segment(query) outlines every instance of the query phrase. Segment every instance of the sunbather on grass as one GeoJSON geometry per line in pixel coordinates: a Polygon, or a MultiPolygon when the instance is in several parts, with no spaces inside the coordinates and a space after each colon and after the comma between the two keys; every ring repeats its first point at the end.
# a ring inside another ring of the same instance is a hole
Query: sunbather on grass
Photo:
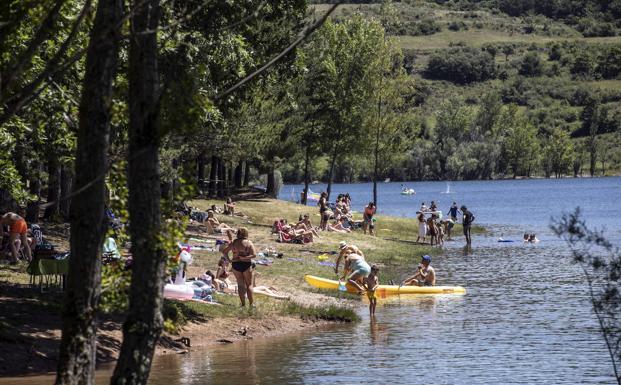
{"type": "Polygon", "coordinates": [[[217,232],[224,233],[228,231],[234,231],[234,229],[228,225],[224,223],[221,223],[214,215],[213,211],[209,210],[208,213],[207,224],[209,228],[210,225],[213,232],[217,232]]]}
{"type": "Polygon", "coordinates": [[[332,224],[328,224],[328,228],[327,226],[328,231],[331,231],[343,233],[347,233],[351,232],[351,229],[345,226],[343,222],[345,221],[345,217],[342,217],[338,220],[334,222],[336,223],[332,224]]]}

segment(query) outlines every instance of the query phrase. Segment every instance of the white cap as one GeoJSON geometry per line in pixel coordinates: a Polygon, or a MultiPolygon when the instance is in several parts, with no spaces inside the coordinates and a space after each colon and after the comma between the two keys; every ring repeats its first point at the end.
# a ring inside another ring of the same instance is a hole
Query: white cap
{"type": "Polygon", "coordinates": [[[347,242],[345,241],[341,241],[339,245],[340,250],[341,249],[345,249],[343,248],[347,247],[347,242]]]}

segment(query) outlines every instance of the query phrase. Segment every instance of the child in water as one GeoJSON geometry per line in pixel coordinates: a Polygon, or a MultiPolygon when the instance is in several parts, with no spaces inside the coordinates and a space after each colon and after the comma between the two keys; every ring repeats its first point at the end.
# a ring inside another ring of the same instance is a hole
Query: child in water
{"type": "Polygon", "coordinates": [[[378,276],[379,268],[377,265],[373,264],[371,267],[371,272],[368,277],[365,278],[364,285],[367,292],[367,296],[369,300],[369,305],[370,315],[374,317],[377,302],[376,295],[376,290],[379,284],[379,280],[378,276]]]}

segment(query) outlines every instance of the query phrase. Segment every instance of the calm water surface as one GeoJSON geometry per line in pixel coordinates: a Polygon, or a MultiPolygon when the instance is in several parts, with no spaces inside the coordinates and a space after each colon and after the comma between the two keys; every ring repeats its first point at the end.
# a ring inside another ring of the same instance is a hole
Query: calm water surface
{"type": "MultiPolygon", "coordinates": [[[[359,310],[363,320],[358,324],[326,329],[318,332],[215,347],[208,350],[158,358],[155,362],[150,383],[156,385],[245,384],[609,384],[614,381],[605,346],[597,328],[580,270],[568,260],[566,247],[547,230],[551,217],[581,205],[589,224],[606,227],[608,235],[618,242],[621,238],[621,178],[472,182],[451,182],[448,195],[446,182],[407,183],[417,191],[417,196],[401,196],[399,183],[380,184],[380,210],[382,214],[412,216],[422,201],[436,200],[445,211],[454,200],[470,207],[477,217],[477,223],[487,225],[492,231],[489,235],[475,237],[471,252],[465,252],[461,239],[447,244],[442,254],[433,259],[440,284],[462,284],[469,292],[464,297],[430,296],[392,300],[379,306],[376,322],[369,320],[365,306],[359,310]],[[542,242],[536,245],[497,242],[497,237],[519,240],[524,231],[537,233],[542,242]]],[[[334,185],[334,192],[349,192],[358,211],[371,199],[371,184],[334,185]]],[[[280,194],[283,199],[301,191],[300,186],[286,186],[280,194]]],[[[314,185],[313,191],[322,191],[322,185],[314,185]]]]}

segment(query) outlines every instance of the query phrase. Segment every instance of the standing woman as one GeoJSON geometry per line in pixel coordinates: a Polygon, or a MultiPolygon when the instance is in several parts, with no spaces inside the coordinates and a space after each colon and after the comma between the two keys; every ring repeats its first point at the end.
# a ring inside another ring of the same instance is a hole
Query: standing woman
{"type": "Polygon", "coordinates": [[[426,223],[424,214],[421,212],[418,216],[417,218],[419,223],[418,224],[418,236],[416,241],[417,243],[422,239],[423,244],[424,243],[426,238],[427,232],[427,225],[426,223]]]}
{"type": "Polygon", "coordinates": [[[223,255],[228,258],[229,251],[233,253],[232,261],[232,271],[236,279],[238,287],[238,294],[240,298],[241,306],[245,306],[245,299],[247,295],[250,306],[253,307],[253,293],[252,289],[253,273],[251,268],[252,264],[252,259],[255,258],[257,253],[254,245],[248,238],[248,228],[240,227],[237,232],[237,236],[235,240],[227,245],[222,251],[223,255]]]}
{"type": "Polygon", "coordinates": [[[320,198],[318,202],[320,215],[321,217],[320,229],[322,230],[326,230],[326,228],[328,221],[330,217],[330,212],[327,199],[328,196],[326,192],[322,192],[320,198]]]}
{"type": "Polygon", "coordinates": [[[373,202],[369,202],[367,206],[364,208],[363,219],[363,230],[364,234],[366,234],[368,228],[370,236],[371,235],[375,235],[374,232],[374,228],[375,226],[373,222],[373,217],[376,212],[376,208],[374,203],[373,202]]]}

